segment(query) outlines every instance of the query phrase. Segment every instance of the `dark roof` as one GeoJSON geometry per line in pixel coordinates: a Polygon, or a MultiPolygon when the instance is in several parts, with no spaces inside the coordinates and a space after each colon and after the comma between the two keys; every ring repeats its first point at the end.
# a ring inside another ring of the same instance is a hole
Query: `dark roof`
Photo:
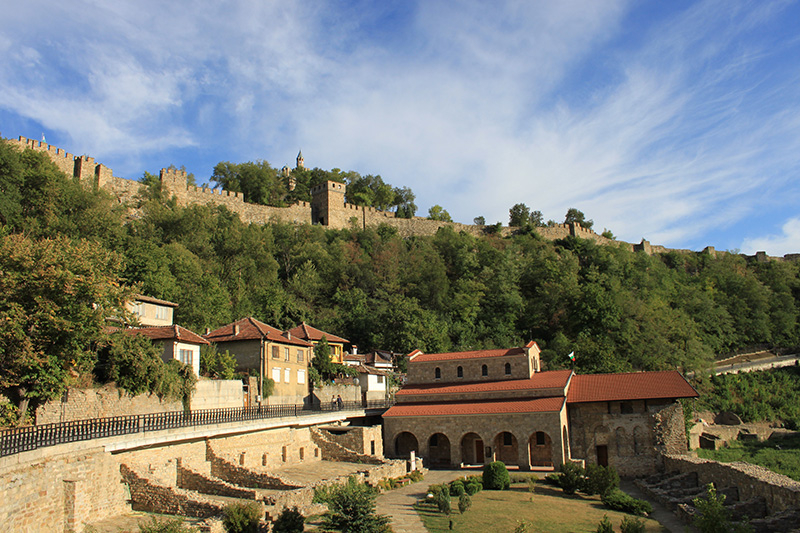
{"type": "Polygon", "coordinates": [[[297,337],[312,342],[317,342],[321,340],[323,335],[329,343],[330,342],[346,344],[350,342],[346,339],[323,331],[308,325],[304,322],[303,322],[298,326],[289,330],[289,332],[293,337],[297,337]]]}
{"type": "Polygon", "coordinates": [[[305,341],[293,335],[290,338],[279,330],[269,325],[250,317],[236,321],[204,335],[204,338],[212,342],[226,342],[250,340],[265,340],[271,342],[296,345],[306,347],[314,347],[311,343],[305,341]],[[236,326],[240,330],[236,333],[236,326]]]}
{"type": "Polygon", "coordinates": [[[378,375],[383,376],[388,376],[389,373],[381,369],[376,368],[372,366],[368,366],[363,364],[355,365],[354,364],[353,368],[357,369],[359,373],[366,374],[378,375]]]}
{"type": "Polygon", "coordinates": [[[523,379],[460,383],[454,383],[450,382],[443,384],[438,383],[406,385],[395,394],[399,395],[424,395],[454,393],[463,394],[485,392],[530,390],[564,388],[567,384],[572,373],[570,369],[535,373],[530,379],[523,379]]]}
{"type": "Polygon", "coordinates": [[[381,416],[386,417],[450,416],[457,415],[479,415],[525,413],[548,412],[559,412],[563,407],[566,398],[558,396],[532,399],[481,401],[398,404],[394,405],[381,416]]]}
{"type": "Polygon", "coordinates": [[[567,397],[568,403],[654,399],[665,399],[699,397],[698,393],[678,371],[661,371],[659,372],[640,372],[632,373],[575,375],[570,385],[567,397]]]}
{"type": "Polygon", "coordinates": [[[178,308],[178,304],[170,301],[162,300],[152,297],[142,295],[138,295],[134,297],[134,301],[138,301],[160,305],[174,308],[178,308]]]}
{"type": "Polygon", "coordinates": [[[122,329],[118,330],[131,335],[142,335],[154,340],[174,340],[187,343],[198,344],[209,344],[209,341],[188,329],[177,325],[171,325],[167,326],[141,327],[122,329]]]}
{"type": "Polygon", "coordinates": [[[410,359],[410,363],[442,361],[462,359],[487,358],[499,357],[513,355],[522,355],[525,353],[524,348],[516,347],[518,348],[511,348],[458,352],[427,354],[419,352],[418,350],[409,354],[410,359]]]}

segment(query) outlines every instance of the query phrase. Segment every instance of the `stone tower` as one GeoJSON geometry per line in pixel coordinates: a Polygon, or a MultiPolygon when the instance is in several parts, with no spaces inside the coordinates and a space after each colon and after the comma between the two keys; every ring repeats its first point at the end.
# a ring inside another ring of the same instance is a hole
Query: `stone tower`
{"type": "Polygon", "coordinates": [[[304,160],[301,149],[297,155],[296,162],[296,168],[300,168],[301,169],[305,168],[304,165],[304,160]]]}
{"type": "Polygon", "coordinates": [[[316,186],[311,189],[312,223],[328,226],[340,224],[335,227],[345,227],[346,220],[345,199],[346,185],[335,181],[328,181],[316,186]]]}

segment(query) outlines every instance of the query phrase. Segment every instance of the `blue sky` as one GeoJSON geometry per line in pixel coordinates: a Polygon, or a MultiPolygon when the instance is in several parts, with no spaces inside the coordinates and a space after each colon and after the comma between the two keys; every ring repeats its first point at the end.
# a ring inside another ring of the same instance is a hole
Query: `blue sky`
{"type": "Polygon", "coordinates": [[[342,1],[59,1],[28,0],[4,6],[0,24],[0,134],[41,139],[74,153],[91,155],[114,170],[114,175],[133,179],[171,164],[184,165],[204,183],[218,161],[266,160],[275,167],[291,164],[301,148],[307,165],[377,174],[393,185],[413,188],[422,217],[434,203],[442,205],[457,221],[469,223],[477,216],[508,224],[508,209],[519,201],[559,222],[573,206],[623,240],[699,250],[706,246],[752,253],[763,249],[773,256],[800,252],[800,5],[796,2],[757,0],[659,1],[569,0],[532,2],[342,1]]]}

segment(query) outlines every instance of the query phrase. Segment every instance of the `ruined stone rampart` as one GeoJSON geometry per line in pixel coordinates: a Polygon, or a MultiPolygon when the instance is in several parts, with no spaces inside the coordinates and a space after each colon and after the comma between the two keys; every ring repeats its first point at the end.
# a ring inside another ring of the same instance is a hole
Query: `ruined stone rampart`
{"type": "MultiPolygon", "coordinates": [[[[353,450],[338,442],[335,442],[338,436],[333,435],[326,431],[315,428],[311,428],[311,436],[315,443],[320,449],[322,453],[322,459],[331,461],[354,462],[368,464],[381,464],[384,462],[380,458],[353,450]]],[[[351,443],[358,446],[357,438],[349,438],[345,437],[342,441],[351,443]]]]}
{"type": "MultiPolygon", "coordinates": [[[[286,207],[275,207],[246,203],[240,193],[213,188],[188,186],[186,172],[175,169],[161,169],[160,178],[166,191],[177,199],[179,205],[208,204],[224,206],[239,215],[244,223],[264,224],[274,221],[302,224],[319,224],[335,229],[375,227],[383,223],[397,229],[399,236],[432,235],[445,226],[477,236],[485,234],[487,227],[431,220],[421,217],[395,218],[395,213],[344,203],[344,185],[331,182],[312,188],[313,202],[302,202],[286,207]]],[[[84,184],[101,188],[116,196],[122,204],[137,206],[141,183],[113,176],[113,171],[88,156],[76,156],[54,146],[20,136],[18,140],[9,140],[13,145],[46,153],[61,171],[78,179],[84,184]]],[[[612,245],[649,254],[676,251],[683,254],[689,250],[673,250],[644,241],[635,244],[609,239],[577,224],[561,224],[536,228],[537,233],[546,239],[553,240],[573,236],[591,240],[602,245],[612,245]]],[[[769,257],[762,251],[750,257],[757,261],[780,260],[800,261],[800,254],[788,254],[782,258],[769,257]]],[[[517,228],[501,228],[500,235],[511,235],[517,228]]]]}
{"type": "Polygon", "coordinates": [[[222,514],[224,505],[200,494],[175,487],[162,485],[147,477],[145,473],[122,463],[120,470],[124,480],[128,485],[133,503],[133,510],[153,512],[191,517],[206,518],[222,514]]]}
{"type": "Polygon", "coordinates": [[[765,498],[770,513],[800,508],[800,483],[782,475],[773,472],[762,467],[742,462],[724,463],[682,455],[665,455],[664,460],[665,472],[669,474],[686,473],[696,473],[698,483],[702,486],[712,483],[721,487],[737,487],[739,492],[739,498],[744,501],[761,497],[765,498]]]}

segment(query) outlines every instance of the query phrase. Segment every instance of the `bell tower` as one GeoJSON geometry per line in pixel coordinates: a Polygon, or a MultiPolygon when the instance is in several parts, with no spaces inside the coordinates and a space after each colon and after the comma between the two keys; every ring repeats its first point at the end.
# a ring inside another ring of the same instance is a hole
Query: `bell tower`
{"type": "Polygon", "coordinates": [[[304,160],[301,149],[297,155],[296,162],[296,168],[302,169],[306,168],[304,166],[304,160]]]}

